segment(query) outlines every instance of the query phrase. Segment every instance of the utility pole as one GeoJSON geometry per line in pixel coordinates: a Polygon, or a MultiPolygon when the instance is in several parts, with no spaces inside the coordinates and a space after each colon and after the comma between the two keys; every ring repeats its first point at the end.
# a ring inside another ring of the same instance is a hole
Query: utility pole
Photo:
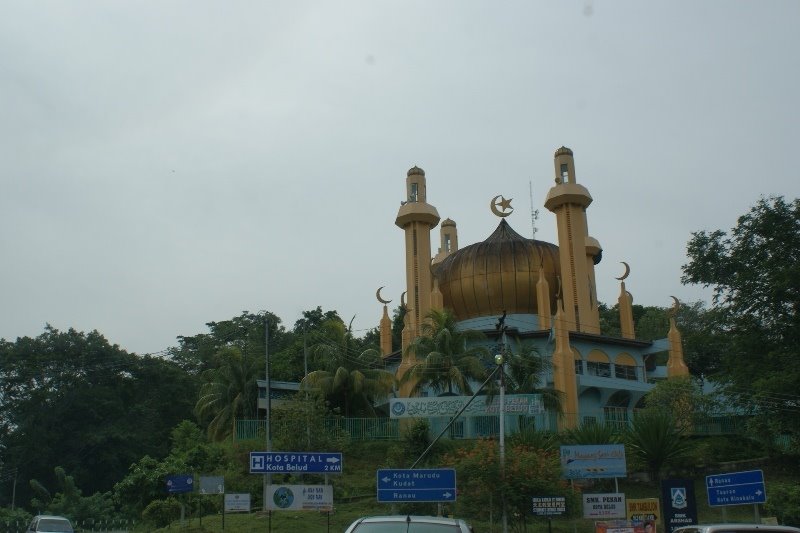
{"type": "Polygon", "coordinates": [[[505,376],[504,367],[506,351],[506,332],[507,326],[505,325],[506,311],[504,310],[502,316],[495,325],[500,334],[501,353],[495,356],[495,361],[498,367],[499,374],[499,383],[500,387],[498,412],[499,416],[499,454],[501,477],[502,533],[508,533],[508,527],[507,510],[505,492],[505,376]]]}
{"type": "MultiPolygon", "coordinates": [[[[265,326],[265,390],[266,394],[265,437],[266,451],[271,452],[271,429],[270,425],[271,409],[270,364],[269,366],[269,321],[265,314],[264,322],[265,326]]],[[[271,475],[265,472],[263,483],[263,509],[267,513],[267,505],[269,489],[271,482],[271,475]]],[[[270,530],[271,528],[271,514],[270,516],[270,530]]]]}

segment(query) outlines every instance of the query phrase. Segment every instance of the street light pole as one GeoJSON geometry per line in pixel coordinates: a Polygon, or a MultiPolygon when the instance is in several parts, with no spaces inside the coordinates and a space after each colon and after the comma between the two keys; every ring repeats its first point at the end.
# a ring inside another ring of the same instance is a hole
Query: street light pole
{"type": "Polygon", "coordinates": [[[504,357],[502,353],[495,356],[495,361],[499,368],[500,377],[499,406],[498,412],[499,414],[499,453],[501,476],[501,495],[502,517],[502,528],[503,533],[508,533],[508,526],[506,505],[505,492],[505,396],[505,376],[503,367],[504,363],[504,357]]]}

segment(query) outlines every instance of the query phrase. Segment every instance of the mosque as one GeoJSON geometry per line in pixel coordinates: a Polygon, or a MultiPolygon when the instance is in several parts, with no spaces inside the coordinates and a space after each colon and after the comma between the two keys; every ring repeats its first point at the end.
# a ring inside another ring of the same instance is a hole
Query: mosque
{"type": "MultiPolygon", "coordinates": [[[[625,285],[629,265],[620,279],[619,307],[621,336],[609,336],[601,331],[596,289],[595,266],[603,258],[600,243],[589,234],[587,210],[593,200],[587,188],[577,182],[573,151],[561,146],[554,154],[555,183],[548,192],[544,205],[557,219],[557,244],[526,238],[512,229],[505,218],[511,211],[510,201],[498,195],[490,202],[491,211],[501,219],[497,228],[483,241],[459,248],[457,224],[449,218],[441,221],[436,208],[427,201],[425,172],[416,166],[407,171],[405,199],[394,222],[405,234],[406,308],[401,351],[392,352],[391,325],[385,300],[377,293],[378,300],[384,304],[380,328],[381,348],[387,363],[400,378],[417,360],[405,349],[419,333],[430,309],[449,309],[456,318],[460,329],[482,331],[488,339],[499,340],[498,320],[504,316],[504,345],[513,346],[520,340],[530,344],[551,363],[540,385],[560,391],[564,410],[557,423],[560,430],[588,423],[625,423],[653,385],[653,381],[688,374],[674,317],[679,303],[675,300],[667,338],[654,341],[637,340],[633,323],[632,298],[625,285]],[[432,255],[431,232],[439,226],[439,253],[432,255]],[[666,365],[656,365],[657,353],[667,354],[666,365]]],[[[400,389],[398,397],[408,396],[410,387],[400,389]]]]}

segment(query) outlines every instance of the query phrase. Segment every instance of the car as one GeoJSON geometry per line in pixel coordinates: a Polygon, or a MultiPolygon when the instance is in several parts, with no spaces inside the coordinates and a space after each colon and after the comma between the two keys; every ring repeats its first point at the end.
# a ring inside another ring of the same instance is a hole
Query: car
{"type": "Polygon", "coordinates": [[[377,516],[363,517],[356,520],[346,529],[345,533],[474,533],[473,529],[468,523],[461,519],[427,516],[401,515],[390,515],[386,516],[377,516]]]}
{"type": "Polygon", "coordinates": [[[73,533],[74,531],[70,520],[62,516],[46,515],[37,515],[32,520],[27,530],[27,533],[73,533]]]}
{"type": "Polygon", "coordinates": [[[785,526],[749,523],[731,523],[727,524],[704,524],[687,526],[683,526],[675,529],[672,533],[800,533],[800,528],[785,526]]]}

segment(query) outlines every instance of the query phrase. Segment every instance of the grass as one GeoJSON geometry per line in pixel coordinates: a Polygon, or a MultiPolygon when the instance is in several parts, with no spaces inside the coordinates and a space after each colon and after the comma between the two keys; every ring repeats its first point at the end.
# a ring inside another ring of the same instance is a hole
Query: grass
{"type": "MultiPolygon", "coordinates": [[[[422,504],[393,506],[376,502],[375,475],[376,469],[389,467],[389,447],[395,443],[374,442],[355,445],[345,455],[343,474],[329,477],[334,487],[334,513],[276,511],[268,515],[263,513],[229,514],[225,516],[224,531],[234,533],[267,532],[310,533],[341,532],[359,516],[382,514],[395,514],[409,512],[413,514],[437,514],[437,504],[422,504]]],[[[704,475],[694,476],[697,508],[700,523],[729,522],[755,522],[755,514],[753,505],[721,507],[708,507],[704,475]]],[[[195,518],[187,519],[184,524],[174,523],[162,532],[182,531],[191,532],[222,532],[222,515],[207,515],[201,519],[195,518]]],[[[557,517],[552,519],[552,532],[557,533],[595,533],[594,521],[580,518],[574,519],[557,517]]],[[[618,487],[629,498],[658,498],[661,494],[656,484],[619,479],[618,487]]],[[[446,507],[445,513],[465,518],[472,524],[476,532],[501,532],[498,516],[492,522],[470,518],[476,510],[461,508],[457,502],[451,507],[446,507]]],[[[770,482],[797,480],[797,473],[778,468],[764,468],[768,495],[770,482]]],[[[547,532],[549,525],[546,518],[527,517],[526,531],[547,532]]],[[[613,480],[598,480],[593,486],[583,492],[616,492],[613,480]]],[[[291,480],[295,484],[316,484],[322,481],[291,480]]]]}

